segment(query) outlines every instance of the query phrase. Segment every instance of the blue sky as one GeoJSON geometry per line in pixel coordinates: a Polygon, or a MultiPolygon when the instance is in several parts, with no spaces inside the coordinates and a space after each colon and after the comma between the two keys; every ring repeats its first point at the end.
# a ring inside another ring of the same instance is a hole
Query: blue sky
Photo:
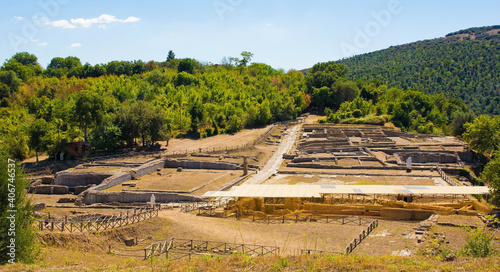
{"type": "Polygon", "coordinates": [[[39,0],[3,1],[0,13],[0,58],[2,62],[18,52],[25,51],[36,55],[44,68],[55,57],[77,56],[84,63],[97,64],[117,60],[165,61],[168,50],[173,50],[178,58],[190,57],[204,62],[219,63],[224,56],[238,56],[243,51],[251,51],[254,55],[253,61],[267,63],[275,68],[292,69],[302,69],[310,67],[318,62],[341,59],[356,54],[369,52],[419,40],[436,38],[461,29],[500,24],[500,0],[481,1],[461,0],[436,1],[426,0],[355,0],[351,1],[323,0],[302,1],[292,0],[209,0],[187,1],[176,0],[152,1],[39,0]]]}

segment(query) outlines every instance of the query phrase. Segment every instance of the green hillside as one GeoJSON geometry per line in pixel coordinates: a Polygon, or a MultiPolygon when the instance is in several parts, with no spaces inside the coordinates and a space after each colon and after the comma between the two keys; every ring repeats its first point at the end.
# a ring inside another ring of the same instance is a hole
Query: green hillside
{"type": "Polygon", "coordinates": [[[348,73],[346,77],[351,80],[361,79],[365,81],[379,80],[390,87],[397,87],[403,89],[418,89],[430,94],[443,94],[449,98],[459,98],[477,114],[485,114],[496,115],[500,114],[500,26],[473,28],[451,33],[442,38],[420,41],[408,44],[390,47],[386,49],[353,57],[339,61],[348,67],[348,73]]]}
{"type": "Polygon", "coordinates": [[[146,142],[167,141],[172,137],[184,137],[199,138],[225,133],[234,133],[244,128],[259,127],[277,121],[295,119],[310,103],[306,90],[305,77],[301,72],[276,70],[266,64],[258,63],[247,64],[251,56],[249,52],[242,52],[242,59],[236,59],[233,64],[214,65],[200,63],[192,59],[171,59],[165,62],[115,61],[106,64],[82,65],[77,57],[54,58],[45,70],[40,66],[35,55],[24,52],[16,54],[0,68],[0,152],[20,160],[44,151],[53,157],[65,149],[65,142],[88,140],[96,150],[111,150],[127,146],[144,146],[146,142]]]}

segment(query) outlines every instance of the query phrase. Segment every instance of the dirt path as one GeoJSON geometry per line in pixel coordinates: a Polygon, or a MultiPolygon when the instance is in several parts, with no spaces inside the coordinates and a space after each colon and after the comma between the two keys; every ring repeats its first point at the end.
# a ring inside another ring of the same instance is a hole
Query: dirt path
{"type": "MultiPolygon", "coordinates": [[[[268,127],[253,129],[245,129],[233,135],[229,134],[222,134],[214,136],[196,140],[190,139],[171,139],[168,146],[166,148],[168,152],[177,151],[191,150],[195,150],[199,148],[219,148],[235,146],[243,144],[250,142],[254,140],[260,135],[268,129],[269,125],[268,127]]],[[[162,141],[164,142],[159,142],[164,149],[167,142],[162,141]]]]}
{"type": "Polygon", "coordinates": [[[241,243],[258,245],[275,246],[280,247],[280,253],[285,255],[296,254],[302,249],[314,249],[328,251],[338,252],[342,251],[352,238],[354,238],[362,229],[366,227],[365,224],[359,226],[355,224],[344,225],[333,223],[328,224],[324,223],[304,222],[273,223],[269,224],[258,222],[252,223],[251,219],[236,220],[233,218],[214,218],[202,216],[196,216],[195,214],[179,212],[176,210],[162,210],[159,214],[159,218],[165,218],[169,221],[168,228],[162,227],[159,231],[163,233],[164,237],[154,237],[154,239],[165,239],[172,238],[227,242],[228,243],[241,243]]]}
{"type": "Polygon", "coordinates": [[[291,150],[296,139],[298,133],[300,130],[301,126],[300,124],[294,126],[287,130],[287,132],[283,138],[278,149],[275,153],[269,160],[262,170],[259,171],[248,179],[244,184],[258,184],[262,183],[269,178],[272,174],[276,173],[281,165],[283,160],[282,156],[291,150]]]}

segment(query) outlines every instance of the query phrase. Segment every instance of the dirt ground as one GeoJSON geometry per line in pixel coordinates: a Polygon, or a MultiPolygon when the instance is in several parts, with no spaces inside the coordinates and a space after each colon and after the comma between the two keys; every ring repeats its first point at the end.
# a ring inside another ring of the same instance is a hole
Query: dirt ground
{"type": "Polygon", "coordinates": [[[242,171],[218,170],[186,169],[181,172],[177,172],[177,170],[172,168],[164,168],[159,172],[155,172],[141,177],[140,180],[133,180],[125,183],[125,184],[136,183],[135,187],[124,186],[120,184],[107,189],[105,191],[121,191],[125,190],[129,191],[140,190],[156,190],[179,191],[188,191],[205,184],[206,186],[195,191],[196,194],[200,195],[204,194],[207,190],[214,190],[242,175],[242,171]]]}
{"type": "MultiPolygon", "coordinates": [[[[253,223],[247,220],[226,219],[197,216],[193,213],[182,213],[176,210],[161,210],[158,217],[135,224],[95,233],[63,233],[43,231],[40,236],[43,245],[42,260],[32,267],[34,271],[79,271],[86,267],[98,267],[107,271],[126,266],[129,261],[138,265],[148,265],[142,259],[144,255],[144,248],[153,242],[173,238],[240,243],[280,247],[281,254],[285,256],[296,255],[302,249],[330,251],[341,251],[367,224],[353,225],[327,224],[323,222],[275,223],[253,223]],[[135,238],[139,242],[136,246],[128,247],[123,242],[128,238],[135,238]]],[[[377,228],[354,249],[353,255],[370,255],[374,256],[401,255],[404,251],[412,255],[420,255],[433,243],[432,239],[420,244],[414,239],[402,235],[416,227],[419,221],[395,221],[379,219],[377,228]]],[[[463,227],[442,226],[438,224],[430,229],[429,233],[444,233],[445,241],[442,246],[448,248],[457,253],[462,249],[469,234],[463,227]]],[[[471,222],[479,227],[484,226],[476,217],[462,216],[442,216],[437,222],[450,223],[458,225],[465,222],[471,222]]],[[[494,241],[495,246],[499,245],[498,241],[494,241]]]]}
{"type": "Polygon", "coordinates": [[[229,146],[235,146],[243,144],[250,142],[254,140],[269,127],[263,127],[265,128],[249,129],[245,129],[233,135],[227,134],[216,135],[216,136],[200,139],[195,140],[191,139],[170,139],[168,147],[165,141],[159,142],[162,148],[166,148],[167,152],[171,151],[175,151],[194,150],[200,148],[217,148],[229,146]]]}
{"type": "Polygon", "coordinates": [[[415,177],[393,176],[380,176],[358,175],[293,175],[279,174],[264,182],[267,184],[324,184],[347,185],[434,185],[434,178],[415,177]]]}
{"type": "Polygon", "coordinates": [[[275,223],[267,224],[262,222],[254,223],[248,220],[237,220],[233,218],[222,219],[199,216],[189,213],[181,213],[175,211],[162,211],[160,217],[169,219],[167,238],[173,237],[178,238],[194,239],[214,241],[220,241],[232,243],[241,243],[261,245],[276,246],[280,247],[280,252],[285,255],[296,254],[302,249],[308,249],[328,251],[339,251],[344,250],[346,246],[365,226],[318,223],[301,222],[295,223],[275,223]]]}

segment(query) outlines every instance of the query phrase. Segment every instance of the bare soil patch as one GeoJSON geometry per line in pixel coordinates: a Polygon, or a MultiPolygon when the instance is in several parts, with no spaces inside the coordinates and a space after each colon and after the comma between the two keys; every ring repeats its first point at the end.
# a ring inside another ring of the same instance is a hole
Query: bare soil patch
{"type": "Polygon", "coordinates": [[[135,183],[136,187],[131,187],[119,185],[106,189],[106,191],[121,191],[126,190],[130,191],[139,190],[157,190],[180,191],[188,191],[202,185],[213,183],[217,184],[212,184],[219,187],[228,182],[236,178],[242,174],[242,171],[212,170],[185,169],[178,173],[176,169],[170,168],[163,168],[161,171],[152,173],[144,176],[139,180],[133,180],[126,183],[135,183]]]}
{"type": "Polygon", "coordinates": [[[290,175],[280,174],[266,181],[265,184],[287,184],[291,185],[296,184],[320,184],[324,185],[326,184],[349,185],[434,185],[434,179],[430,178],[424,178],[397,176],[380,176],[358,175],[321,175],[323,174],[315,175],[290,175]]]}
{"type": "Polygon", "coordinates": [[[224,147],[235,146],[247,143],[253,141],[267,129],[267,127],[262,128],[250,129],[245,129],[233,135],[229,134],[223,134],[201,139],[194,140],[192,139],[171,139],[168,146],[166,146],[166,141],[160,142],[162,148],[166,148],[168,152],[169,151],[174,151],[195,150],[201,148],[205,149],[210,148],[217,148],[224,147]]]}
{"type": "Polygon", "coordinates": [[[308,222],[288,223],[273,223],[269,224],[263,223],[253,223],[248,220],[243,220],[202,217],[187,213],[181,213],[174,211],[162,211],[160,216],[169,219],[169,236],[178,238],[193,239],[216,241],[222,241],[232,243],[241,243],[274,246],[280,247],[280,252],[285,255],[296,254],[302,249],[309,249],[327,251],[340,251],[345,250],[346,245],[366,226],[332,224],[308,222]]]}

